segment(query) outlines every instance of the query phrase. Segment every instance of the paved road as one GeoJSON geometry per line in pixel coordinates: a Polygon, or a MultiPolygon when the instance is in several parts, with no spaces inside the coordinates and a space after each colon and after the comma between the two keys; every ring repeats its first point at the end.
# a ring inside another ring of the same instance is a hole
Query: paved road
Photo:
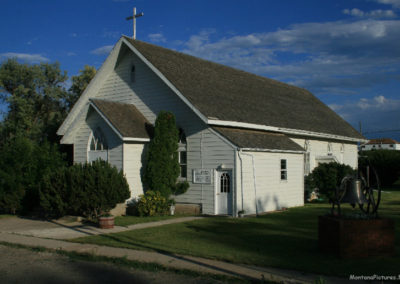
{"type": "Polygon", "coordinates": [[[67,283],[121,283],[125,284],[130,283],[180,283],[184,284],[199,283],[222,283],[222,282],[202,277],[194,277],[176,274],[169,272],[151,272],[113,265],[108,263],[81,261],[72,260],[68,257],[53,253],[45,252],[37,252],[25,249],[14,248],[6,246],[0,245],[0,283],[56,283],[60,284],[67,283]]]}

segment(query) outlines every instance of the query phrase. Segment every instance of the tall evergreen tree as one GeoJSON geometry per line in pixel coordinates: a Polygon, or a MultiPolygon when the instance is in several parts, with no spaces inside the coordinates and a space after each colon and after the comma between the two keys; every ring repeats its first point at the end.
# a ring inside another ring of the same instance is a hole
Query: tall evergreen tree
{"type": "Polygon", "coordinates": [[[178,159],[178,144],[179,132],[176,126],[175,116],[171,112],[161,111],[158,115],[155,123],[154,136],[150,142],[147,157],[146,169],[145,172],[144,179],[148,189],[160,192],[164,197],[169,198],[178,178],[180,170],[178,159]]]}

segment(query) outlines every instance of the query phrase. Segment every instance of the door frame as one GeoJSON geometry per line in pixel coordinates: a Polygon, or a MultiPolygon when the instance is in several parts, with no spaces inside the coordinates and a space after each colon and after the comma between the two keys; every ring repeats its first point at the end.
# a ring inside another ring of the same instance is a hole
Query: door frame
{"type": "Polygon", "coordinates": [[[214,190],[214,213],[215,215],[219,215],[219,201],[218,196],[217,196],[220,190],[220,177],[221,173],[226,172],[228,172],[230,179],[230,191],[228,195],[227,196],[227,215],[232,215],[233,217],[234,207],[234,201],[234,193],[233,195],[234,189],[234,180],[233,173],[234,173],[233,169],[229,168],[226,169],[224,168],[220,169],[215,169],[214,172],[214,185],[215,183],[214,190]]]}

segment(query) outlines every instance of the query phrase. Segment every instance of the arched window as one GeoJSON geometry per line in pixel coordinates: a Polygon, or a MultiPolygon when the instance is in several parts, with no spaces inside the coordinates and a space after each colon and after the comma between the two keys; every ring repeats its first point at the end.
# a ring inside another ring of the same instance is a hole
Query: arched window
{"type": "Polygon", "coordinates": [[[327,151],[328,155],[332,155],[332,144],[329,142],[327,146],[327,151]]]}
{"type": "Polygon", "coordinates": [[[304,175],[308,175],[310,172],[310,144],[309,140],[305,140],[304,147],[305,151],[306,151],[304,155],[304,175]]]}
{"type": "Polygon", "coordinates": [[[134,69],[136,69],[134,64],[132,64],[131,68],[130,79],[132,83],[134,83],[136,79],[135,73],[136,75],[136,70],[134,69]]]}
{"type": "Polygon", "coordinates": [[[223,193],[230,193],[230,177],[228,173],[222,173],[220,179],[220,192],[223,193]]]}
{"type": "Polygon", "coordinates": [[[105,137],[103,133],[100,128],[98,128],[94,131],[90,144],[90,150],[93,151],[99,151],[108,150],[108,145],[105,137]]]}
{"type": "Polygon", "coordinates": [[[344,153],[345,147],[346,146],[342,143],[340,148],[340,152],[343,153],[344,153]]]}
{"type": "Polygon", "coordinates": [[[187,178],[187,145],[186,136],[182,128],[179,128],[179,132],[178,149],[178,156],[180,167],[180,178],[187,178]]]}

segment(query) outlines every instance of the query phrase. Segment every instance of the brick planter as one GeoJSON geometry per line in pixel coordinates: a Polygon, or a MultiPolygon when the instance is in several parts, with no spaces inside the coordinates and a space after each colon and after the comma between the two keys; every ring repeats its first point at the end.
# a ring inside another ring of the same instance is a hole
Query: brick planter
{"type": "Polygon", "coordinates": [[[99,217],[99,227],[102,229],[109,229],[114,228],[114,216],[109,216],[111,217],[99,217]]]}
{"type": "Polygon", "coordinates": [[[391,219],[373,219],[367,220],[345,219],[329,216],[318,216],[318,239],[320,251],[324,252],[333,253],[342,258],[364,258],[372,256],[387,256],[394,255],[395,251],[394,243],[395,239],[394,221],[391,219]]]}

